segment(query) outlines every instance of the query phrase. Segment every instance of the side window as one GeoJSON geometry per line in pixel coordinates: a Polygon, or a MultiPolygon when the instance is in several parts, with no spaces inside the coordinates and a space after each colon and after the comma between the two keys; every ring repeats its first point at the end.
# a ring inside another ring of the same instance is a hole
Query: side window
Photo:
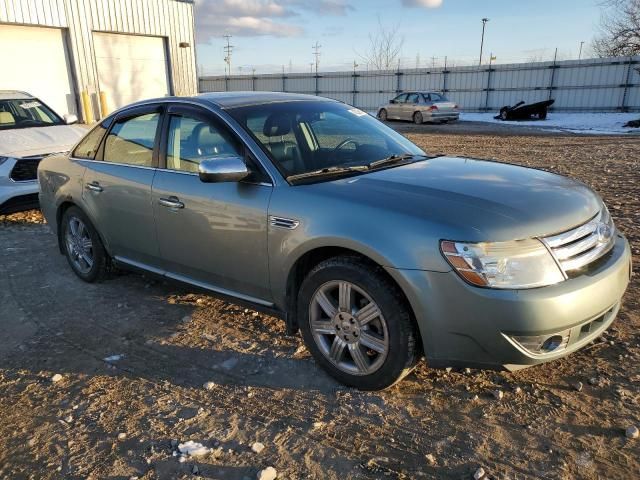
{"type": "Polygon", "coordinates": [[[170,120],[167,150],[167,169],[190,172],[197,172],[201,160],[233,155],[242,156],[242,148],[238,141],[226,130],[215,125],[214,123],[187,116],[173,115],[170,120]]]}
{"type": "Polygon", "coordinates": [[[435,102],[443,101],[443,99],[439,94],[435,93],[431,93],[431,99],[434,103],[435,102]]]}
{"type": "Polygon", "coordinates": [[[416,93],[412,93],[414,94],[410,94],[407,99],[407,103],[413,104],[417,104],[418,102],[418,94],[416,93]]]}
{"type": "Polygon", "coordinates": [[[99,125],[88,133],[84,138],[77,146],[72,155],[74,157],[82,159],[87,159],[94,160],[101,141],[103,139],[106,129],[103,125],[99,125]]]}
{"type": "Polygon", "coordinates": [[[149,167],[153,166],[153,151],[160,115],[159,113],[151,113],[121,120],[116,122],[106,138],[104,150],[104,162],[110,162],[149,167]]]}
{"type": "Polygon", "coordinates": [[[407,94],[401,94],[394,99],[395,103],[404,103],[406,102],[407,94]]]}

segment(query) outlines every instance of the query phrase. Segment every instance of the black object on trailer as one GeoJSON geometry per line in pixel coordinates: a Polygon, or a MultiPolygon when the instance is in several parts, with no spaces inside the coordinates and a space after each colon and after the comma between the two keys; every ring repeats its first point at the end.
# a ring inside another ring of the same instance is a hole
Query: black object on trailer
{"type": "Polygon", "coordinates": [[[523,100],[512,106],[505,106],[500,109],[500,113],[494,117],[495,119],[506,120],[529,120],[533,117],[542,120],[546,119],[548,111],[548,108],[555,102],[554,98],[549,100],[526,105],[523,100]]]}

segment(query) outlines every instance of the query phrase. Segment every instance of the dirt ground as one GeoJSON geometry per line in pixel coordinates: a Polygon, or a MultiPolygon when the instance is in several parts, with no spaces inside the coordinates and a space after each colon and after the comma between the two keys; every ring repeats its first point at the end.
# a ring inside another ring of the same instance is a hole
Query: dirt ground
{"type": "MultiPolygon", "coordinates": [[[[76,278],[57,249],[56,241],[37,211],[0,218],[0,478],[149,479],[161,478],[254,479],[261,469],[273,465],[282,479],[470,478],[481,465],[491,479],[626,479],[640,476],[640,439],[626,439],[625,428],[640,424],[640,313],[638,276],[634,276],[617,321],[603,337],[569,358],[515,373],[432,370],[423,363],[399,385],[383,393],[363,393],[336,384],[314,364],[298,337],[286,337],[282,321],[135,274],[119,274],[99,285],[86,285],[76,278]],[[212,449],[203,456],[181,458],[175,446],[190,439],[212,449]],[[260,454],[250,450],[255,441],[266,446],[260,454]],[[501,401],[493,397],[493,390],[505,392],[501,401]],[[573,385],[582,382],[581,392],[573,385]]],[[[618,226],[631,240],[636,265],[640,264],[640,138],[548,135],[512,135],[499,130],[469,134],[459,127],[450,131],[400,124],[397,128],[428,151],[495,159],[533,166],[575,177],[594,187],[609,205],[618,226]]]]}

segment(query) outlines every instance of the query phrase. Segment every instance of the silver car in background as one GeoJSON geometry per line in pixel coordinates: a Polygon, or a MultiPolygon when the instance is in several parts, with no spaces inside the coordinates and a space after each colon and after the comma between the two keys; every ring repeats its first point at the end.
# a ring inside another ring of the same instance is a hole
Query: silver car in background
{"type": "Polygon", "coordinates": [[[459,120],[459,112],[458,105],[448,99],[444,94],[433,92],[406,92],[397,96],[388,103],[378,109],[377,116],[381,121],[394,120],[407,120],[419,125],[426,122],[435,123],[445,123],[459,120]]]}
{"type": "Polygon", "coordinates": [[[630,249],[599,196],[582,183],[548,172],[490,161],[430,155],[367,113],[336,101],[313,96],[263,92],[227,92],[193,97],[150,100],[121,109],[102,121],[67,155],[47,156],[38,167],[41,208],[75,274],[87,282],[101,280],[113,265],[159,275],[284,318],[290,333],[300,331],[310,354],[335,378],[358,389],[384,389],[405,376],[423,355],[431,367],[466,366],[515,370],[562,357],[588,344],[614,321],[631,274],[630,249]]]}

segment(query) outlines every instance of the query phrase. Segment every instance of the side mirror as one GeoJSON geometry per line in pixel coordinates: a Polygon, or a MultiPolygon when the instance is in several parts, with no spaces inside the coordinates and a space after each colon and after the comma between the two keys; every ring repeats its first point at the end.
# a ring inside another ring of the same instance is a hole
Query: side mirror
{"type": "Polygon", "coordinates": [[[396,102],[397,101],[393,99],[388,102],[391,104],[395,104],[396,102]]]}
{"type": "Polygon", "coordinates": [[[220,157],[203,160],[199,165],[199,177],[202,182],[206,183],[237,182],[247,177],[250,173],[243,159],[237,156],[230,156],[228,157],[220,157]]]}
{"type": "Polygon", "coordinates": [[[70,114],[66,114],[63,118],[64,122],[68,125],[74,124],[78,122],[78,118],[76,115],[70,114]]]}

